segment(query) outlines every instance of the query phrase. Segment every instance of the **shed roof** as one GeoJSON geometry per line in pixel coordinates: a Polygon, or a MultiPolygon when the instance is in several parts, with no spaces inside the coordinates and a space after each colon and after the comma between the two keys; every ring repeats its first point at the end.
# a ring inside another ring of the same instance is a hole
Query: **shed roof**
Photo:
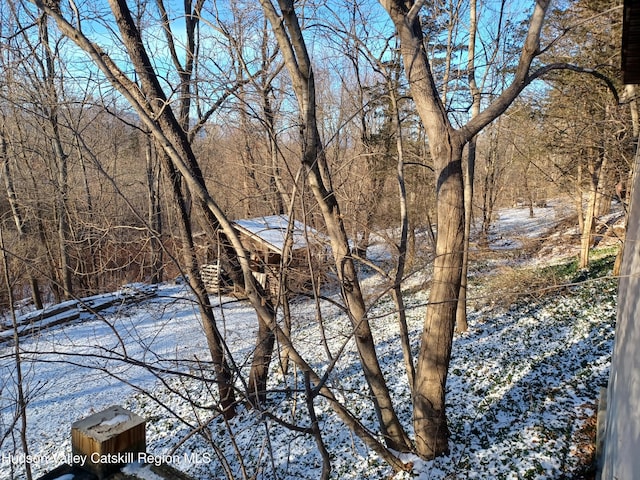
{"type": "MultiPolygon", "coordinates": [[[[289,224],[289,217],[286,215],[272,215],[247,219],[237,220],[233,222],[235,227],[242,233],[264,244],[270,249],[278,253],[282,254],[289,224]]],[[[292,246],[293,250],[304,248],[308,245],[308,238],[318,238],[318,232],[301,222],[294,220],[293,227],[292,238],[293,242],[292,246]]]]}

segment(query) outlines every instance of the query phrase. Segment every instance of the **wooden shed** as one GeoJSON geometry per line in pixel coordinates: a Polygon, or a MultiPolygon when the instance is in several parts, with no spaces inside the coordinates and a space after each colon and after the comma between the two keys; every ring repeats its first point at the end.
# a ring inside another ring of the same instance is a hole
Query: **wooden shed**
{"type": "MultiPolygon", "coordinates": [[[[324,276],[326,261],[326,238],[314,229],[285,215],[272,215],[238,220],[233,223],[243,245],[250,255],[251,266],[254,276],[263,287],[274,296],[279,293],[281,280],[285,278],[288,291],[295,294],[309,291],[312,286],[312,280],[320,281],[324,276]],[[290,254],[285,256],[286,245],[290,246],[290,254]],[[289,257],[283,269],[283,257],[289,257]]],[[[218,265],[203,265],[203,278],[209,291],[219,291],[224,274],[218,265]]],[[[238,288],[234,288],[235,293],[240,293],[238,288]]]]}

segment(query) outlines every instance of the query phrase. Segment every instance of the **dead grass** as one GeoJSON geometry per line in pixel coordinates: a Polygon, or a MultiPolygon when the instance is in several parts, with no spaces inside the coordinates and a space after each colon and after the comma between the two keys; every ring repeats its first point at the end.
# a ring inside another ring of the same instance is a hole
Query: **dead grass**
{"type": "Polygon", "coordinates": [[[486,276],[479,281],[482,294],[476,300],[479,304],[475,308],[487,305],[497,307],[508,308],[512,305],[525,301],[541,298],[551,293],[556,292],[566,287],[567,281],[567,273],[564,267],[527,268],[508,266],[499,266],[494,269],[490,275],[486,276]]]}

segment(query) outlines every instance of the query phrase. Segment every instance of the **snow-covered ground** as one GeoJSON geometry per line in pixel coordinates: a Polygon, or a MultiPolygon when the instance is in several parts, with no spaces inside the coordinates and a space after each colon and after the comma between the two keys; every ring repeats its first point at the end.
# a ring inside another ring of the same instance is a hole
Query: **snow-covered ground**
{"type": "MultiPolygon", "coordinates": [[[[156,458],[167,460],[196,479],[240,478],[317,479],[323,463],[313,437],[273,419],[308,427],[308,411],[303,399],[304,380],[292,367],[285,378],[274,359],[268,417],[241,407],[238,416],[226,424],[213,410],[215,392],[207,347],[192,298],[182,285],[163,285],[154,298],[68,324],[23,338],[20,345],[27,409],[29,453],[35,478],[65,461],[70,452],[70,427],[72,422],[117,403],[147,419],[147,451],[156,458]]],[[[596,410],[600,387],[606,385],[614,332],[616,283],[606,279],[564,289],[555,295],[515,305],[506,310],[485,306],[469,313],[470,331],[456,336],[448,383],[448,414],[451,433],[451,453],[430,463],[407,457],[415,465],[412,473],[397,474],[394,478],[558,479],[574,477],[584,466],[585,449],[590,449],[588,430],[596,410]]],[[[319,328],[313,303],[298,298],[292,305],[294,345],[321,374],[329,365],[322,338],[326,337],[332,356],[344,347],[327,383],[364,425],[376,431],[376,420],[361,373],[348,322],[340,310],[330,303],[322,303],[324,331],[319,328]]],[[[344,427],[320,397],[313,402],[333,468],[332,479],[389,478],[393,472],[344,427]]],[[[385,297],[371,307],[370,316],[382,365],[403,424],[412,436],[410,398],[391,300],[385,297]]],[[[12,343],[0,343],[0,432],[12,432],[0,439],[0,479],[23,478],[22,451],[16,428],[11,429],[17,407],[16,362],[12,343]]],[[[215,314],[234,356],[235,365],[246,375],[249,366],[256,323],[255,314],[246,303],[222,297],[215,314]]],[[[541,235],[556,219],[555,209],[549,208],[531,220],[526,209],[504,210],[496,226],[496,240],[512,238],[541,235]]],[[[406,296],[413,347],[416,352],[428,294],[419,291],[406,296]]],[[[483,290],[476,295],[501,295],[483,290]]]]}

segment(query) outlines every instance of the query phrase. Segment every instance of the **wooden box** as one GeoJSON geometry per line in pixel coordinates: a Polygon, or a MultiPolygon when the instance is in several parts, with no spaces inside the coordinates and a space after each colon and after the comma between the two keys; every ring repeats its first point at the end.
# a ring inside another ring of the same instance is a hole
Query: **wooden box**
{"type": "Polygon", "coordinates": [[[74,460],[74,464],[94,474],[101,480],[118,471],[123,465],[138,461],[138,453],[146,451],[145,420],[139,416],[119,406],[113,406],[89,416],[72,424],[72,456],[74,460]]]}

